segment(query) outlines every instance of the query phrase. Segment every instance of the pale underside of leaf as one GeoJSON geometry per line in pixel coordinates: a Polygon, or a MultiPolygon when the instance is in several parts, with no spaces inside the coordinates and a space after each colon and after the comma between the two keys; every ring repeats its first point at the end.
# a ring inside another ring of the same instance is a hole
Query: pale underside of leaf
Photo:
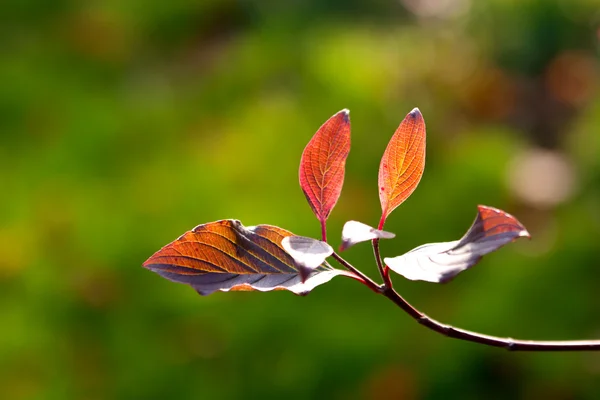
{"type": "Polygon", "coordinates": [[[325,261],[333,252],[333,248],[325,242],[317,240],[312,238],[300,236],[288,236],[283,238],[281,243],[283,248],[290,254],[298,266],[298,270],[301,276],[302,281],[305,281],[313,270],[322,265],[325,261]]]}
{"type": "Polygon", "coordinates": [[[188,275],[183,276],[165,271],[159,273],[160,264],[156,269],[151,269],[165,278],[174,282],[187,284],[191,286],[201,295],[208,295],[218,291],[226,292],[231,291],[259,291],[264,292],[278,290],[287,290],[299,295],[306,295],[316,287],[329,281],[336,276],[341,275],[349,275],[347,272],[329,267],[321,271],[311,273],[303,283],[299,273],[293,274],[215,274],[211,273],[188,275]]]}
{"type": "Polygon", "coordinates": [[[246,228],[238,220],[222,220],[216,222],[200,225],[158,251],[144,263],[145,267],[172,281],[190,285],[203,296],[217,291],[246,290],[268,291],[273,290],[287,290],[302,295],[307,294],[315,287],[327,282],[337,275],[350,275],[345,271],[334,269],[325,263],[312,270],[303,284],[298,264],[281,246],[282,239],[293,234],[283,229],[267,225],[246,228]]]}
{"type": "Polygon", "coordinates": [[[379,230],[361,222],[351,220],[346,222],[342,231],[342,242],[340,246],[340,252],[356,244],[374,239],[390,239],[395,237],[395,234],[390,232],[379,230]]]}
{"type": "Polygon", "coordinates": [[[478,215],[470,229],[461,240],[449,242],[425,244],[414,249],[403,255],[397,257],[384,259],[385,264],[392,270],[410,280],[421,280],[430,282],[443,283],[451,280],[459,273],[475,265],[485,255],[498,249],[508,243],[522,237],[529,237],[529,233],[521,223],[509,214],[495,208],[484,206],[479,206],[478,215]]]}

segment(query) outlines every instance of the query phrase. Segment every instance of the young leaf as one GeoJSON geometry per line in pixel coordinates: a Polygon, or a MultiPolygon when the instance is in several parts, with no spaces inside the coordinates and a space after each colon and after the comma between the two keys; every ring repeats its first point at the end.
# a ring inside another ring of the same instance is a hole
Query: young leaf
{"type": "Polygon", "coordinates": [[[531,237],[526,229],[516,218],[501,210],[491,207],[479,205],[476,219],[466,234],[460,240],[451,242],[426,244],[416,248],[401,256],[384,259],[385,264],[392,270],[408,279],[443,283],[450,280],[459,273],[473,266],[485,255],[520,237],[531,237]]]}
{"type": "Polygon", "coordinates": [[[414,108],[403,120],[392,137],[385,151],[381,161],[378,176],[379,194],[382,210],[382,216],[378,228],[382,229],[386,219],[392,211],[410,196],[417,186],[422,176],[425,163],[425,154],[426,132],[424,119],[418,108],[414,108]]]}
{"type": "Polygon", "coordinates": [[[317,240],[312,238],[300,236],[288,236],[283,238],[281,243],[283,248],[288,252],[297,263],[302,282],[303,282],[307,279],[309,274],[316,268],[323,264],[327,258],[334,252],[330,245],[325,242],[317,240]]]}
{"type": "Polygon", "coordinates": [[[344,180],[345,164],[350,148],[350,128],[349,111],[344,109],[333,116],[320,127],[303,151],[299,171],[299,177],[300,185],[313,211],[319,220],[324,233],[325,222],[340,196],[344,180]]]}
{"type": "Polygon", "coordinates": [[[147,268],[172,281],[190,285],[202,295],[207,295],[216,291],[247,290],[269,291],[285,289],[300,295],[308,294],[314,287],[327,282],[337,275],[352,275],[345,271],[334,269],[328,265],[321,265],[310,272],[303,283],[299,271],[299,266],[294,260],[281,246],[282,239],[294,234],[276,226],[262,225],[246,228],[238,220],[222,220],[201,225],[186,233],[151,256],[143,265],[147,268]]]}
{"type": "Polygon", "coordinates": [[[342,242],[340,246],[340,252],[358,243],[374,239],[390,239],[395,237],[394,233],[384,231],[376,229],[370,226],[357,221],[349,221],[345,223],[342,232],[342,242]]]}

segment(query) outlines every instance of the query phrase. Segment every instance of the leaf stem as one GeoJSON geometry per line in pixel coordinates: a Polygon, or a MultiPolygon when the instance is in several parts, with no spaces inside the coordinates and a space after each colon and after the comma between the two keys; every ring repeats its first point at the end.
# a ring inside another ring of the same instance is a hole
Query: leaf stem
{"type": "Polygon", "coordinates": [[[383,211],[383,212],[378,225],[378,230],[383,230],[384,225],[386,220],[386,211],[383,211]]]}
{"type": "Polygon", "coordinates": [[[381,257],[379,247],[379,239],[373,239],[372,242],[373,250],[377,266],[381,276],[384,282],[384,286],[387,288],[393,288],[392,284],[391,279],[389,275],[389,268],[386,266],[384,264],[381,257]]]}
{"type": "Polygon", "coordinates": [[[321,232],[322,241],[327,243],[326,223],[326,220],[321,220],[320,218],[321,232]]]}

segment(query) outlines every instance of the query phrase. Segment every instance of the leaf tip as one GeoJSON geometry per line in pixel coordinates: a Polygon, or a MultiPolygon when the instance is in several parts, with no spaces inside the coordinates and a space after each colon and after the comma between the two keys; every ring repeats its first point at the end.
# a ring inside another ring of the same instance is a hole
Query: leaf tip
{"type": "Polygon", "coordinates": [[[342,115],[344,122],[348,123],[349,122],[349,118],[350,110],[345,108],[346,109],[343,109],[336,114],[341,115],[342,115]]]}
{"type": "Polygon", "coordinates": [[[479,215],[480,215],[484,218],[489,218],[492,216],[501,216],[506,219],[507,222],[511,224],[517,228],[517,229],[512,230],[516,232],[516,238],[525,237],[531,240],[531,235],[523,224],[512,215],[504,211],[497,208],[480,204],[477,206],[479,215]]]}
{"type": "Polygon", "coordinates": [[[415,107],[410,113],[409,111],[409,115],[415,118],[419,117],[422,118],[422,114],[419,108],[417,107],[415,107]]]}

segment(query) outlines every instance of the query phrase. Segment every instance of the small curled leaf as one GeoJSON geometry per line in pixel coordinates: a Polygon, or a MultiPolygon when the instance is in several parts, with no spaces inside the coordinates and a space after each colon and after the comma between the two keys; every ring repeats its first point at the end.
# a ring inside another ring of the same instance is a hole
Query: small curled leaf
{"type": "Polygon", "coordinates": [[[414,249],[403,255],[397,257],[384,259],[385,264],[392,270],[408,279],[440,283],[448,282],[459,273],[475,265],[484,255],[494,251],[508,243],[522,237],[531,237],[525,227],[513,216],[501,210],[491,207],[479,205],[476,219],[466,234],[460,240],[451,242],[425,244],[414,249]]]}
{"type": "Polygon", "coordinates": [[[299,267],[298,269],[303,282],[307,279],[310,273],[316,268],[322,265],[325,261],[333,252],[333,248],[325,242],[317,240],[312,238],[300,236],[288,236],[282,239],[282,246],[292,257],[295,260],[299,267]]]}
{"type": "Polygon", "coordinates": [[[395,237],[394,233],[379,230],[358,221],[349,221],[345,223],[342,232],[342,242],[340,246],[340,251],[343,251],[352,246],[358,243],[368,241],[374,239],[390,239],[395,237]]]}

